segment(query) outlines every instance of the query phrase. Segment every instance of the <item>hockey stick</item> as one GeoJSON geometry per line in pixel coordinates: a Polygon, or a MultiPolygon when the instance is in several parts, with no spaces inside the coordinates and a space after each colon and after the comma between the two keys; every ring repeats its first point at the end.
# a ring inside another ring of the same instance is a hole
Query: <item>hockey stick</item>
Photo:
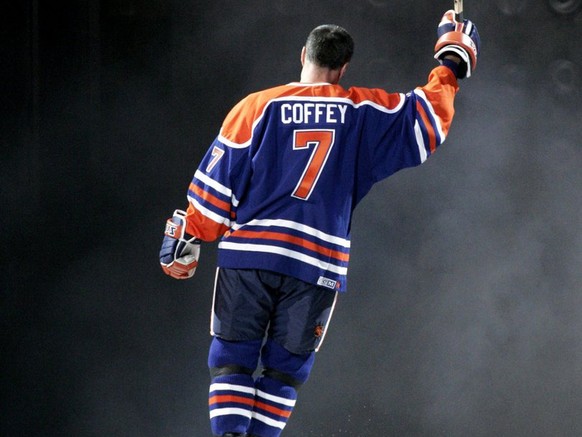
{"type": "Polygon", "coordinates": [[[463,0],[454,0],[455,21],[463,23],[463,0]]]}

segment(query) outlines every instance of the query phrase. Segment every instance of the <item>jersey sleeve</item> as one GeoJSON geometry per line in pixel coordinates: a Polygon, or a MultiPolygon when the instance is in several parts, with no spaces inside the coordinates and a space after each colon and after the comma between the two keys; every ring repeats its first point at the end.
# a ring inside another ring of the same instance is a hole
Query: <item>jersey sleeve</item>
{"type": "Polygon", "coordinates": [[[252,174],[251,164],[251,142],[253,135],[253,131],[265,108],[267,101],[261,97],[261,93],[253,93],[241,100],[230,110],[221,127],[219,134],[210,147],[196,171],[188,189],[187,232],[205,241],[213,241],[224,235],[236,220],[239,200],[245,194],[252,174]]]}
{"type": "Polygon", "coordinates": [[[234,213],[232,191],[228,183],[228,179],[224,178],[222,168],[226,166],[222,162],[225,158],[226,148],[215,139],[195,173],[188,188],[187,197],[188,201],[187,218],[187,233],[191,234],[204,241],[213,241],[225,233],[228,229],[234,213]]]}
{"type": "Polygon", "coordinates": [[[236,211],[240,198],[243,194],[250,175],[250,169],[248,156],[249,142],[245,137],[245,132],[250,139],[250,133],[252,129],[252,119],[244,113],[244,99],[231,110],[224,122],[220,133],[211,145],[197,169],[189,186],[187,196],[189,204],[187,211],[187,232],[204,241],[213,241],[225,234],[236,220],[236,211]],[[238,137],[233,137],[232,133],[238,133],[238,137]]]}
{"type": "Polygon", "coordinates": [[[375,126],[370,126],[365,130],[374,132],[372,136],[370,155],[373,178],[378,181],[387,177],[401,169],[419,165],[435,152],[438,146],[444,142],[449,130],[454,114],[454,98],[458,90],[457,79],[449,68],[440,66],[432,70],[429,76],[427,84],[414,90],[406,95],[401,95],[401,102],[392,108],[391,113],[378,120],[370,117],[375,126]]]}

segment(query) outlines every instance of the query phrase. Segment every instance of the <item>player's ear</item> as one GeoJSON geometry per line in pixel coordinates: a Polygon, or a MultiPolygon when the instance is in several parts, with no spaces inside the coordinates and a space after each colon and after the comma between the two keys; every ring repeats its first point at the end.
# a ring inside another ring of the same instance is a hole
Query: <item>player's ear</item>
{"type": "Polygon", "coordinates": [[[349,63],[349,62],[342,66],[340,70],[339,79],[341,79],[347,70],[349,63]]]}
{"type": "Polygon", "coordinates": [[[306,52],[306,48],[304,45],[301,52],[301,65],[303,66],[305,62],[306,52]]]}

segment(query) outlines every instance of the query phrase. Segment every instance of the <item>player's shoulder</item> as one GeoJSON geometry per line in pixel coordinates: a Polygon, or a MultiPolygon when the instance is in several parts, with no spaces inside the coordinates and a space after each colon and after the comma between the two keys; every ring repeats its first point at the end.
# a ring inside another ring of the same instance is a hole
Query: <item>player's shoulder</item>
{"type": "Polygon", "coordinates": [[[347,92],[348,98],[353,101],[355,105],[365,105],[380,106],[389,110],[393,110],[401,106],[404,98],[405,97],[403,93],[395,92],[389,92],[380,88],[374,88],[354,86],[348,89],[347,92]]]}
{"type": "Polygon", "coordinates": [[[286,85],[279,85],[253,92],[247,95],[243,100],[249,103],[266,103],[274,99],[284,96],[289,93],[291,88],[292,88],[290,84],[286,85]]]}
{"type": "Polygon", "coordinates": [[[239,116],[243,114],[248,117],[254,118],[262,114],[265,107],[274,100],[283,96],[289,91],[289,87],[286,85],[280,85],[252,92],[243,98],[235,105],[231,111],[231,115],[235,115],[239,116]]]}
{"type": "Polygon", "coordinates": [[[236,104],[231,110],[226,117],[221,128],[220,139],[225,143],[233,145],[248,145],[255,125],[259,120],[263,118],[265,111],[269,104],[286,93],[287,89],[286,85],[282,85],[250,93],[236,104]]]}

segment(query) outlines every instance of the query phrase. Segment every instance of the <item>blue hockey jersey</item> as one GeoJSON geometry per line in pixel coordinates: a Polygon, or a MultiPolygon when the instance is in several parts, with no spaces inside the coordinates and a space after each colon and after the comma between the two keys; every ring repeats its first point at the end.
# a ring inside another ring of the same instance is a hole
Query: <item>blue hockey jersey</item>
{"type": "Polygon", "coordinates": [[[454,114],[453,101],[458,88],[457,79],[448,67],[438,66],[430,74],[427,84],[407,94],[389,93],[383,90],[357,87],[345,89],[339,85],[292,83],[248,95],[231,110],[195,174],[188,190],[187,232],[205,241],[221,238],[218,248],[218,267],[264,269],[292,276],[305,281],[345,292],[350,248],[350,227],[353,210],[375,183],[404,168],[419,165],[427,159],[445,139],[454,114]]]}

